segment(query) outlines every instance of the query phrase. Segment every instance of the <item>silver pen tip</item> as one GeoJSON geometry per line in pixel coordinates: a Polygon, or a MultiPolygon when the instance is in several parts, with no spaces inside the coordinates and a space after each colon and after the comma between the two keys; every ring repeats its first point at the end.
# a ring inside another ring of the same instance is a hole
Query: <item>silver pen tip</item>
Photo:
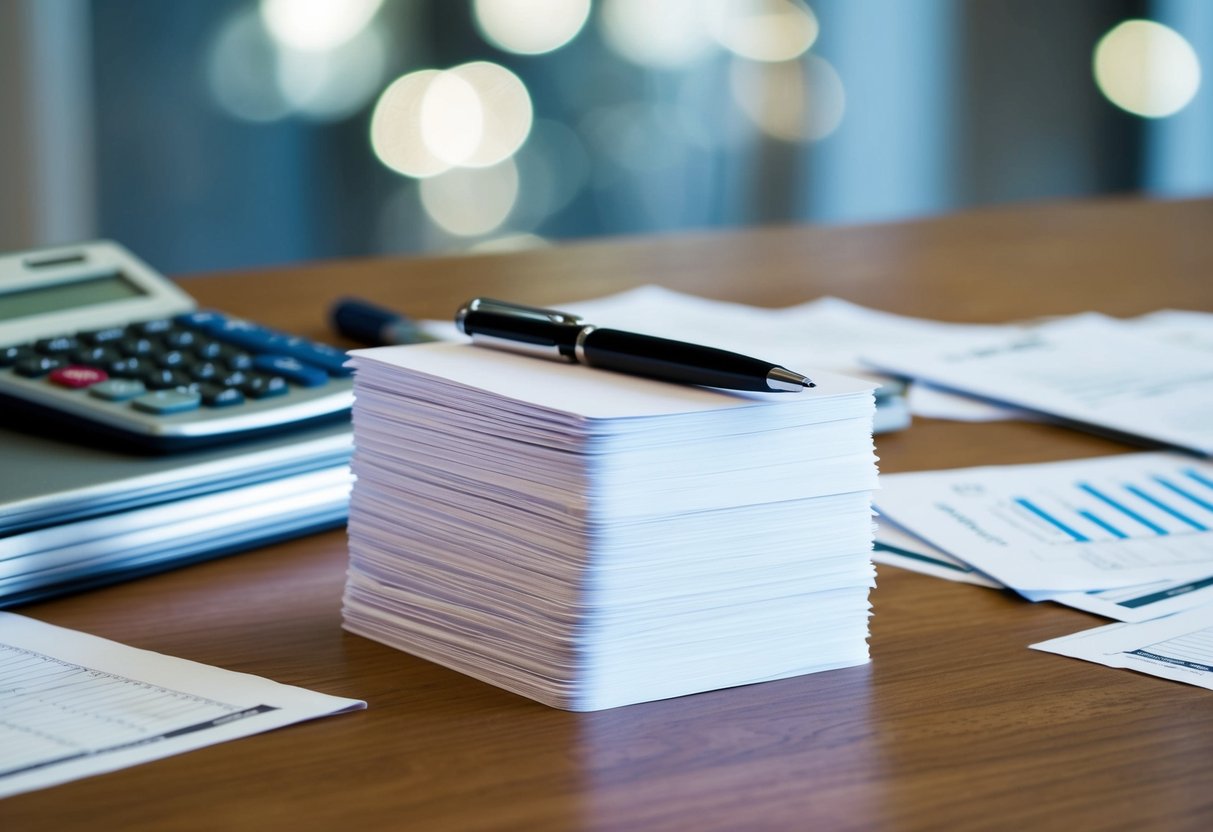
{"type": "Polygon", "coordinates": [[[770,390],[780,392],[795,392],[807,388],[811,388],[817,386],[809,378],[782,367],[774,367],[767,373],[767,383],[770,390]]]}

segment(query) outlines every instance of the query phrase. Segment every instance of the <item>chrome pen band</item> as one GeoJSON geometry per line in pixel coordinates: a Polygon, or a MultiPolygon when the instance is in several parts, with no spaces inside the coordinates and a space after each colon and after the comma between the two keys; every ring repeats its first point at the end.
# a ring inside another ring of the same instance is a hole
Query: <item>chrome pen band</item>
{"type": "Polygon", "coordinates": [[[593,325],[586,325],[581,329],[576,338],[574,346],[574,357],[577,362],[584,365],[588,365],[589,361],[585,351],[584,343],[587,336],[594,331],[597,327],[593,325]]]}

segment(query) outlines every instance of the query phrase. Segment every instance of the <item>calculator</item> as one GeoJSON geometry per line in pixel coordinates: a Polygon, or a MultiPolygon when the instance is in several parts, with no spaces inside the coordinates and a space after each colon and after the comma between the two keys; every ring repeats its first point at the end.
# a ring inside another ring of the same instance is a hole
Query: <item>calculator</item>
{"type": "Polygon", "coordinates": [[[343,350],[216,311],[200,309],[190,295],[113,241],[94,241],[66,247],[0,255],[0,421],[44,430],[52,426],[57,436],[136,450],[172,452],[347,418],[353,399],[351,373],[343,350]]]}

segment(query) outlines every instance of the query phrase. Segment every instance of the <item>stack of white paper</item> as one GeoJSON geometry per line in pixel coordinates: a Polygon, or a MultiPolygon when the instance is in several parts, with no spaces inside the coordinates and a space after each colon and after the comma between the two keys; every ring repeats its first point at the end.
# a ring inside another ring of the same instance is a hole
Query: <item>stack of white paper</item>
{"type": "Polygon", "coordinates": [[[344,602],[345,628],[559,708],[592,710],[864,663],[867,659],[868,595],[872,582],[870,492],[877,482],[872,443],[873,384],[840,376],[814,375],[818,387],[796,394],[742,394],[675,385],[458,344],[434,344],[355,351],[355,485],[351,501],[349,575],[344,602]]]}

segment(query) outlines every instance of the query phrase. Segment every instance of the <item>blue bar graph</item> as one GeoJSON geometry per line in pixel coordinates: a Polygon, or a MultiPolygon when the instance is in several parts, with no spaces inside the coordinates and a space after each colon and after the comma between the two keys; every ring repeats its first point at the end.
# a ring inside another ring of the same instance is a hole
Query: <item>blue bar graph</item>
{"type": "Polygon", "coordinates": [[[1104,493],[1089,484],[1089,483],[1078,483],[1079,488],[1099,500],[1149,529],[1157,534],[1162,535],[1168,534],[1167,530],[1147,519],[1121,502],[1104,493]]]}
{"type": "Polygon", "coordinates": [[[1076,541],[1081,542],[1087,542],[1089,538],[1064,523],[1052,515],[1025,498],[1018,498],[1014,501],[1034,514],[1070,536],[1076,541]]]}
{"type": "Polygon", "coordinates": [[[1074,491],[1059,493],[1041,493],[1030,498],[1025,496],[1013,497],[1013,503],[1036,521],[1042,521],[1074,543],[1084,543],[1107,539],[1121,540],[1213,530],[1213,479],[1195,468],[1185,468],[1166,475],[1151,474],[1140,483],[1107,481],[1080,481],[1073,484],[1074,491]]]}

